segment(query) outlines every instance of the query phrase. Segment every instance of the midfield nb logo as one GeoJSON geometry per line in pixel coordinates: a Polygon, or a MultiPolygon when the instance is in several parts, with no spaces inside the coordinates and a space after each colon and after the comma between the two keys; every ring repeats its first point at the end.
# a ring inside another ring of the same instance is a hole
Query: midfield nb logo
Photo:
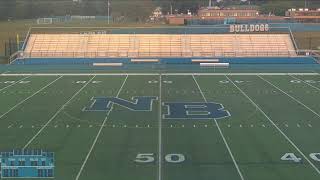
{"type": "MultiPolygon", "coordinates": [[[[230,116],[230,114],[226,109],[225,111],[222,104],[211,102],[163,102],[162,106],[166,107],[166,111],[163,115],[163,119],[217,119],[224,118],[230,116]]],[[[99,111],[103,111],[107,112],[111,110],[113,104],[119,105],[131,111],[152,111],[153,107],[153,101],[158,100],[158,97],[152,96],[140,96],[136,97],[132,97],[131,101],[116,97],[92,97],[90,106],[84,108],[83,110],[91,112],[99,111]]]]}

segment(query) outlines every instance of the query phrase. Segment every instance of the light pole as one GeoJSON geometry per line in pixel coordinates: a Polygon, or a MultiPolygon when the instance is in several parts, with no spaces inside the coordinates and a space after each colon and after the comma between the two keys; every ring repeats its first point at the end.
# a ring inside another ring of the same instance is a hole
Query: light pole
{"type": "Polygon", "coordinates": [[[305,8],[307,8],[307,0],[305,0],[305,8]]]}
{"type": "Polygon", "coordinates": [[[107,11],[108,16],[107,14],[108,18],[108,26],[110,23],[110,1],[108,0],[107,5],[108,11],[107,9],[108,13],[107,11]]]}

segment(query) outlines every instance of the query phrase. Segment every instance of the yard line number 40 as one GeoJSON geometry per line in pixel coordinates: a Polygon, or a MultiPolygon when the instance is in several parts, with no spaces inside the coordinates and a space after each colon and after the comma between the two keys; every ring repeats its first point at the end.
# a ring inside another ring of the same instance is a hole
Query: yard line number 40
{"type": "MultiPolygon", "coordinates": [[[[281,160],[286,161],[290,161],[298,163],[302,161],[302,158],[297,157],[294,153],[285,153],[281,158],[281,160]]],[[[310,153],[309,156],[312,160],[319,162],[320,162],[320,153],[310,153]]]]}

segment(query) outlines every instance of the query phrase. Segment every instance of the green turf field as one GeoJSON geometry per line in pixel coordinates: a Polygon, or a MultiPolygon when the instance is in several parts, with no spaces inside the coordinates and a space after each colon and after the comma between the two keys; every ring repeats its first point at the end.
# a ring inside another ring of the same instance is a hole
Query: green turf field
{"type": "Polygon", "coordinates": [[[105,179],[122,180],[303,180],[320,180],[320,102],[320,77],[318,73],[290,74],[192,74],[151,74],[67,75],[50,75],[46,76],[36,75],[0,75],[0,150],[23,148],[30,149],[45,149],[55,152],[55,180],[101,180],[105,179]],[[231,116],[218,119],[177,119],[163,117],[169,110],[164,104],[171,102],[189,103],[194,102],[210,102],[221,103],[231,116]],[[152,103],[149,111],[134,111],[112,102],[110,111],[83,111],[84,107],[90,107],[92,97],[117,97],[130,101],[133,97],[148,96],[158,97],[152,103]]]}

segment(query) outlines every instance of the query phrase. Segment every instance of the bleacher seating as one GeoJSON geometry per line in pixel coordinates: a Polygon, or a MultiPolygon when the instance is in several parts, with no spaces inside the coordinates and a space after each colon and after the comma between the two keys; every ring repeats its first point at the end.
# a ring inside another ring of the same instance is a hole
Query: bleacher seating
{"type": "Polygon", "coordinates": [[[31,34],[28,40],[24,53],[25,58],[115,58],[151,58],[155,57],[159,58],[187,57],[293,57],[297,56],[289,34],[31,34]]]}

